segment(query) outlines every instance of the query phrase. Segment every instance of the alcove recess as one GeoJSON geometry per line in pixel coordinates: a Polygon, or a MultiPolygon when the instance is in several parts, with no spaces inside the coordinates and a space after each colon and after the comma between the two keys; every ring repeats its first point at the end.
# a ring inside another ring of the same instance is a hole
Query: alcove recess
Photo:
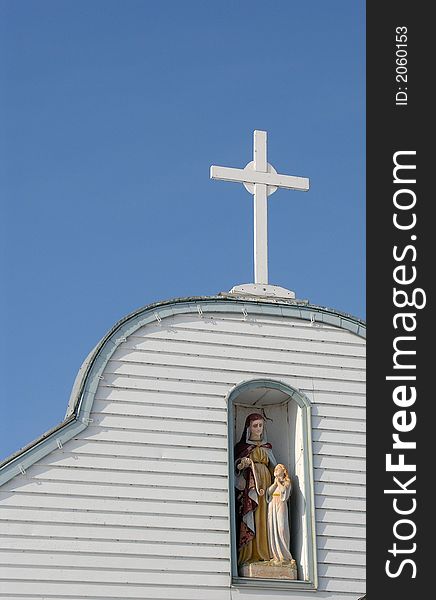
{"type": "MultiPolygon", "coordinates": [[[[235,506],[233,472],[234,474],[234,446],[240,439],[247,416],[254,412],[263,413],[266,419],[267,441],[271,443],[274,455],[278,463],[282,463],[288,468],[293,487],[289,505],[289,518],[291,538],[291,552],[297,564],[299,581],[314,581],[315,546],[314,541],[313,486],[312,459],[310,429],[310,403],[307,397],[297,390],[278,381],[270,380],[252,380],[243,383],[235,388],[229,396],[229,445],[231,485],[230,492],[233,496],[230,503],[233,511],[235,506]]],[[[237,569],[236,535],[233,531],[232,540],[232,563],[233,574],[237,576],[237,569]]]]}

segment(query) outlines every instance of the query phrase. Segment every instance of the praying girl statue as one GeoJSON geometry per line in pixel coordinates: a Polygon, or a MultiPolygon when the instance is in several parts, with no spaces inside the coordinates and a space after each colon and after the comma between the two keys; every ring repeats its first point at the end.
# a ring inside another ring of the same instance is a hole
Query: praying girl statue
{"type": "Polygon", "coordinates": [[[267,519],[268,507],[266,499],[266,492],[271,489],[272,477],[272,470],[277,464],[272,451],[272,445],[266,441],[265,417],[259,413],[253,413],[247,416],[240,441],[236,444],[234,452],[236,477],[237,542],[238,548],[238,564],[242,565],[262,561],[269,561],[272,557],[269,544],[267,519]]]}
{"type": "Polygon", "coordinates": [[[291,481],[286,467],[282,464],[277,464],[274,470],[274,481],[268,488],[266,492],[266,498],[268,505],[268,529],[269,551],[274,562],[281,563],[293,560],[289,549],[290,545],[290,534],[287,503],[291,492],[291,481]]]}

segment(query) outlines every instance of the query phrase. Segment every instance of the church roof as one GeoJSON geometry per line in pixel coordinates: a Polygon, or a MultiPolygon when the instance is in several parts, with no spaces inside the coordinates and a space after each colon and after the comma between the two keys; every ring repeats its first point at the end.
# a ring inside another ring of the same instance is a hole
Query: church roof
{"type": "Polygon", "coordinates": [[[166,317],[178,314],[197,312],[201,314],[209,312],[237,312],[245,315],[258,314],[291,317],[329,325],[347,330],[361,337],[366,337],[366,325],[365,321],[346,313],[333,309],[310,304],[306,301],[282,298],[258,297],[223,293],[216,296],[176,298],[151,304],[134,311],[117,322],[88,355],[80,368],[73,387],[64,421],[54,427],[0,463],[0,485],[26,470],[30,466],[85,429],[90,424],[90,414],[95,392],[105,365],[116,349],[131,334],[139,328],[151,322],[159,322],[166,317]]]}

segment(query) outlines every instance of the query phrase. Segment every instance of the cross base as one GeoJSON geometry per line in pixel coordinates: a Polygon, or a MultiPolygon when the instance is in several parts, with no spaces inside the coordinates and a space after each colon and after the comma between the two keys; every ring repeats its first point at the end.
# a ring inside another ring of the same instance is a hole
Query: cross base
{"type": "Polygon", "coordinates": [[[268,297],[278,298],[295,299],[295,292],[286,289],[282,287],[266,284],[241,284],[243,285],[234,286],[229,293],[236,295],[244,295],[268,297]]]}

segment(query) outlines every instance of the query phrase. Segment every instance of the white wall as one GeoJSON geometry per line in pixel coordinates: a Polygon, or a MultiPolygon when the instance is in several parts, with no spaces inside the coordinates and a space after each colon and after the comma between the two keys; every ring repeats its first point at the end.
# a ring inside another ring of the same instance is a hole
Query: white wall
{"type": "Polygon", "coordinates": [[[265,377],[279,380],[304,392],[313,403],[312,414],[319,592],[271,592],[271,598],[356,599],[364,593],[365,509],[365,383],[365,340],[345,330],[287,317],[249,314],[247,319],[242,315],[229,313],[172,316],[138,330],[119,346],[107,365],[97,391],[89,427],[81,434],[0,488],[0,598],[132,598],[179,600],[264,598],[265,590],[229,589],[230,565],[228,506],[226,396],[232,386],[250,378],[265,377]]]}

